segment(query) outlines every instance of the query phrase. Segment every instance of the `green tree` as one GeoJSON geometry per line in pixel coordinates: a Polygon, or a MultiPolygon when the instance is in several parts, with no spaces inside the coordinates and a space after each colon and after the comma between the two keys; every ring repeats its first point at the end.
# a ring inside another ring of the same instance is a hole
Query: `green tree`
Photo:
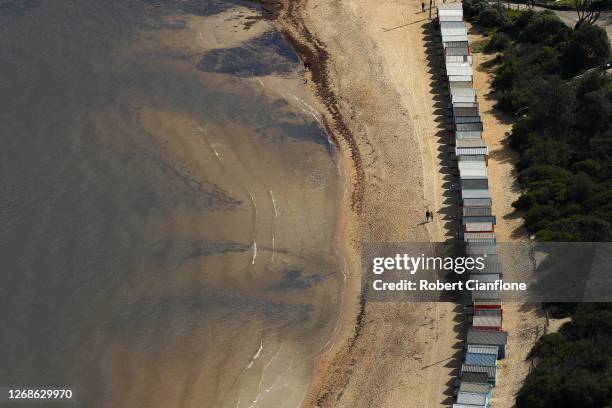
{"type": "Polygon", "coordinates": [[[507,24],[508,20],[505,8],[499,7],[488,6],[481,10],[478,16],[478,23],[483,26],[488,28],[499,27],[507,24]]]}
{"type": "Polygon", "coordinates": [[[496,52],[505,50],[511,43],[510,37],[506,34],[502,32],[495,32],[487,44],[484,48],[486,52],[496,52]]]}
{"type": "Polygon", "coordinates": [[[610,55],[610,43],[606,32],[600,27],[589,24],[584,24],[572,32],[568,45],[565,50],[562,59],[566,75],[574,75],[585,69],[593,68],[601,65],[606,62],[610,55]]]}

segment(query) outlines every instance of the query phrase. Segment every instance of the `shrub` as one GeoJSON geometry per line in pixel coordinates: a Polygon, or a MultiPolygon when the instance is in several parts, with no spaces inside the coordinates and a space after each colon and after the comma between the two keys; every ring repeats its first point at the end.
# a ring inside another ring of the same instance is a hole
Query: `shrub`
{"type": "MultiPolygon", "coordinates": [[[[526,227],[540,240],[602,240],[611,238],[612,212],[612,130],[612,80],[599,74],[588,75],[579,80],[567,81],[562,62],[572,52],[580,51],[585,58],[602,58],[610,52],[607,43],[601,45],[599,29],[584,27],[571,31],[552,13],[527,11],[513,16],[496,31],[487,46],[489,50],[501,49],[500,64],[496,70],[492,84],[498,101],[496,107],[505,111],[521,115],[510,133],[510,146],[520,152],[518,163],[519,182],[525,190],[524,194],[512,204],[525,212],[526,227]],[[578,44],[588,40],[589,44],[578,44]]],[[[500,24],[500,10],[488,6],[479,15],[479,23],[500,24]]]]}
{"type": "Polygon", "coordinates": [[[481,11],[485,9],[488,5],[487,0],[464,0],[463,5],[464,15],[467,17],[474,17],[479,15],[481,11]]]}
{"type": "Polygon", "coordinates": [[[488,28],[501,27],[507,23],[507,17],[504,9],[495,7],[488,6],[481,10],[478,16],[478,24],[488,28]]]}
{"type": "Polygon", "coordinates": [[[535,13],[530,15],[527,21],[517,19],[517,23],[526,24],[519,32],[519,41],[526,43],[535,43],[556,46],[566,42],[572,30],[562,22],[559,17],[549,11],[535,13]]]}
{"type": "Polygon", "coordinates": [[[571,76],[576,74],[583,70],[599,66],[606,62],[610,54],[610,44],[606,33],[601,27],[589,24],[585,25],[581,25],[578,29],[573,31],[569,39],[569,42],[562,58],[564,67],[564,72],[566,76],[571,76]]]}
{"type": "Polygon", "coordinates": [[[510,37],[506,34],[501,32],[495,32],[487,44],[484,49],[487,52],[497,52],[505,50],[510,45],[511,41],[510,37]]]}
{"type": "Polygon", "coordinates": [[[511,58],[507,60],[497,69],[495,77],[492,82],[492,86],[497,89],[510,89],[512,86],[516,78],[518,77],[520,69],[520,61],[516,58],[511,58]]]}
{"type": "MultiPolygon", "coordinates": [[[[521,107],[521,118],[514,123],[510,137],[510,146],[518,151],[520,156],[516,166],[519,171],[518,181],[525,191],[512,205],[524,213],[525,226],[540,241],[612,242],[612,79],[599,73],[587,75],[579,79],[571,79],[575,75],[604,61],[610,54],[608,39],[600,28],[584,25],[573,30],[567,27],[552,13],[528,11],[502,15],[489,6],[480,12],[478,23],[498,29],[487,46],[487,50],[499,50],[502,63],[496,70],[493,85],[498,108],[514,113],[521,107]]],[[[529,374],[516,399],[516,408],[591,408],[612,407],[612,348],[608,347],[612,339],[612,304],[566,304],[556,306],[557,314],[572,316],[571,322],[563,325],[559,333],[544,335],[529,356],[537,358],[537,365],[529,374]]]]}
{"type": "Polygon", "coordinates": [[[560,217],[560,213],[555,207],[550,205],[546,205],[542,206],[536,205],[527,211],[525,215],[525,224],[526,228],[530,231],[537,231],[543,229],[548,226],[552,222],[558,220],[560,217]]]}

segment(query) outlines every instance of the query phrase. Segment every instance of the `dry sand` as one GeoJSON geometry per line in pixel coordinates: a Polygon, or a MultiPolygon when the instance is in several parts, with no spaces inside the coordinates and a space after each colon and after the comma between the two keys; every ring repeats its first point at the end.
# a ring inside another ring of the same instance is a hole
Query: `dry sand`
{"type": "MultiPolygon", "coordinates": [[[[321,357],[313,384],[303,406],[342,407],[427,407],[450,406],[452,387],[462,355],[462,315],[460,306],[450,303],[381,304],[367,301],[367,294],[359,294],[360,269],[359,260],[361,243],[367,241],[443,241],[454,236],[458,214],[456,193],[449,193],[450,183],[456,182],[446,165],[449,157],[447,144],[453,135],[444,129],[446,100],[443,94],[431,26],[418,1],[330,0],[287,1],[278,21],[303,57],[313,64],[312,72],[305,75],[321,102],[326,126],[340,147],[351,199],[345,201],[340,222],[340,238],[350,271],[339,334],[330,350],[321,357]],[[434,223],[423,225],[422,220],[426,207],[435,211],[434,223]]],[[[503,141],[509,123],[491,110],[493,102],[484,95],[489,91],[487,74],[479,72],[475,78],[482,106],[487,140],[491,147],[490,180],[498,223],[499,241],[527,239],[520,227],[521,219],[513,214],[511,204],[518,196],[513,173],[513,157],[503,141]]],[[[537,312],[522,305],[509,305],[505,314],[507,328],[511,331],[510,358],[502,363],[502,377],[496,393],[496,407],[512,406],[515,393],[528,368],[524,357],[534,340],[528,336],[535,323],[541,320],[537,312]]]]}

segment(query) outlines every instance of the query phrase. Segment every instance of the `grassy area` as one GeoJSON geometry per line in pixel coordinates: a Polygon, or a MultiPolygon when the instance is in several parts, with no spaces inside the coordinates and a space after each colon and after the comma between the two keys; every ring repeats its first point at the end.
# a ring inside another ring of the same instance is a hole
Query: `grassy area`
{"type": "Polygon", "coordinates": [[[576,0],[559,0],[557,1],[546,1],[542,3],[547,4],[549,4],[555,6],[564,6],[570,8],[575,8],[576,2],[576,0]]]}
{"type": "Polygon", "coordinates": [[[473,54],[479,53],[483,52],[485,48],[489,41],[488,37],[483,39],[470,42],[470,49],[473,54]]]}
{"type": "Polygon", "coordinates": [[[574,8],[576,4],[576,1],[574,0],[558,0],[560,1],[552,2],[554,4],[561,5],[569,7],[574,8]]]}

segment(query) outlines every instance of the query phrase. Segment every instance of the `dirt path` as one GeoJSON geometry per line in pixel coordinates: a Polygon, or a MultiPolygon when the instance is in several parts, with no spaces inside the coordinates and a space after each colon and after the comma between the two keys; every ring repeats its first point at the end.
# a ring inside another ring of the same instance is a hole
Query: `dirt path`
{"type": "MultiPolygon", "coordinates": [[[[512,202],[519,198],[520,192],[516,177],[514,165],[518,159],[518,154],[509,148],[506,133],[511,131],[512,118],[494,109],[495,100],[490,94],[492,77],[482,65],[494,56],[480,53],[474,55],[474,82],[479,102],[479,106],[484,128],[484,137],[490,151],[488,167],[490,189],[493,199],[493,213],[497,216],[496,235],[499,243],[515,242],[529,242],[528,232],[524,229],[522,217],[513,210],[512,202]]],[[[505,302],[503,327],[509,333],[507,358],[499,362],[499,381],[495,388],[492,408],[510,408],[514,406],[515,397],[530,369],[530,363],[526,358],[539,335],[543,334],[546,319],[539,305],[505,302]]],[[[471,42],[482,40],[482,36],[470,33],[471,42]]],[[[503,262],[508,258],[501,252],[503,262]]],[[[505,250],[502,243],[500,251],[505,250]]]]}

